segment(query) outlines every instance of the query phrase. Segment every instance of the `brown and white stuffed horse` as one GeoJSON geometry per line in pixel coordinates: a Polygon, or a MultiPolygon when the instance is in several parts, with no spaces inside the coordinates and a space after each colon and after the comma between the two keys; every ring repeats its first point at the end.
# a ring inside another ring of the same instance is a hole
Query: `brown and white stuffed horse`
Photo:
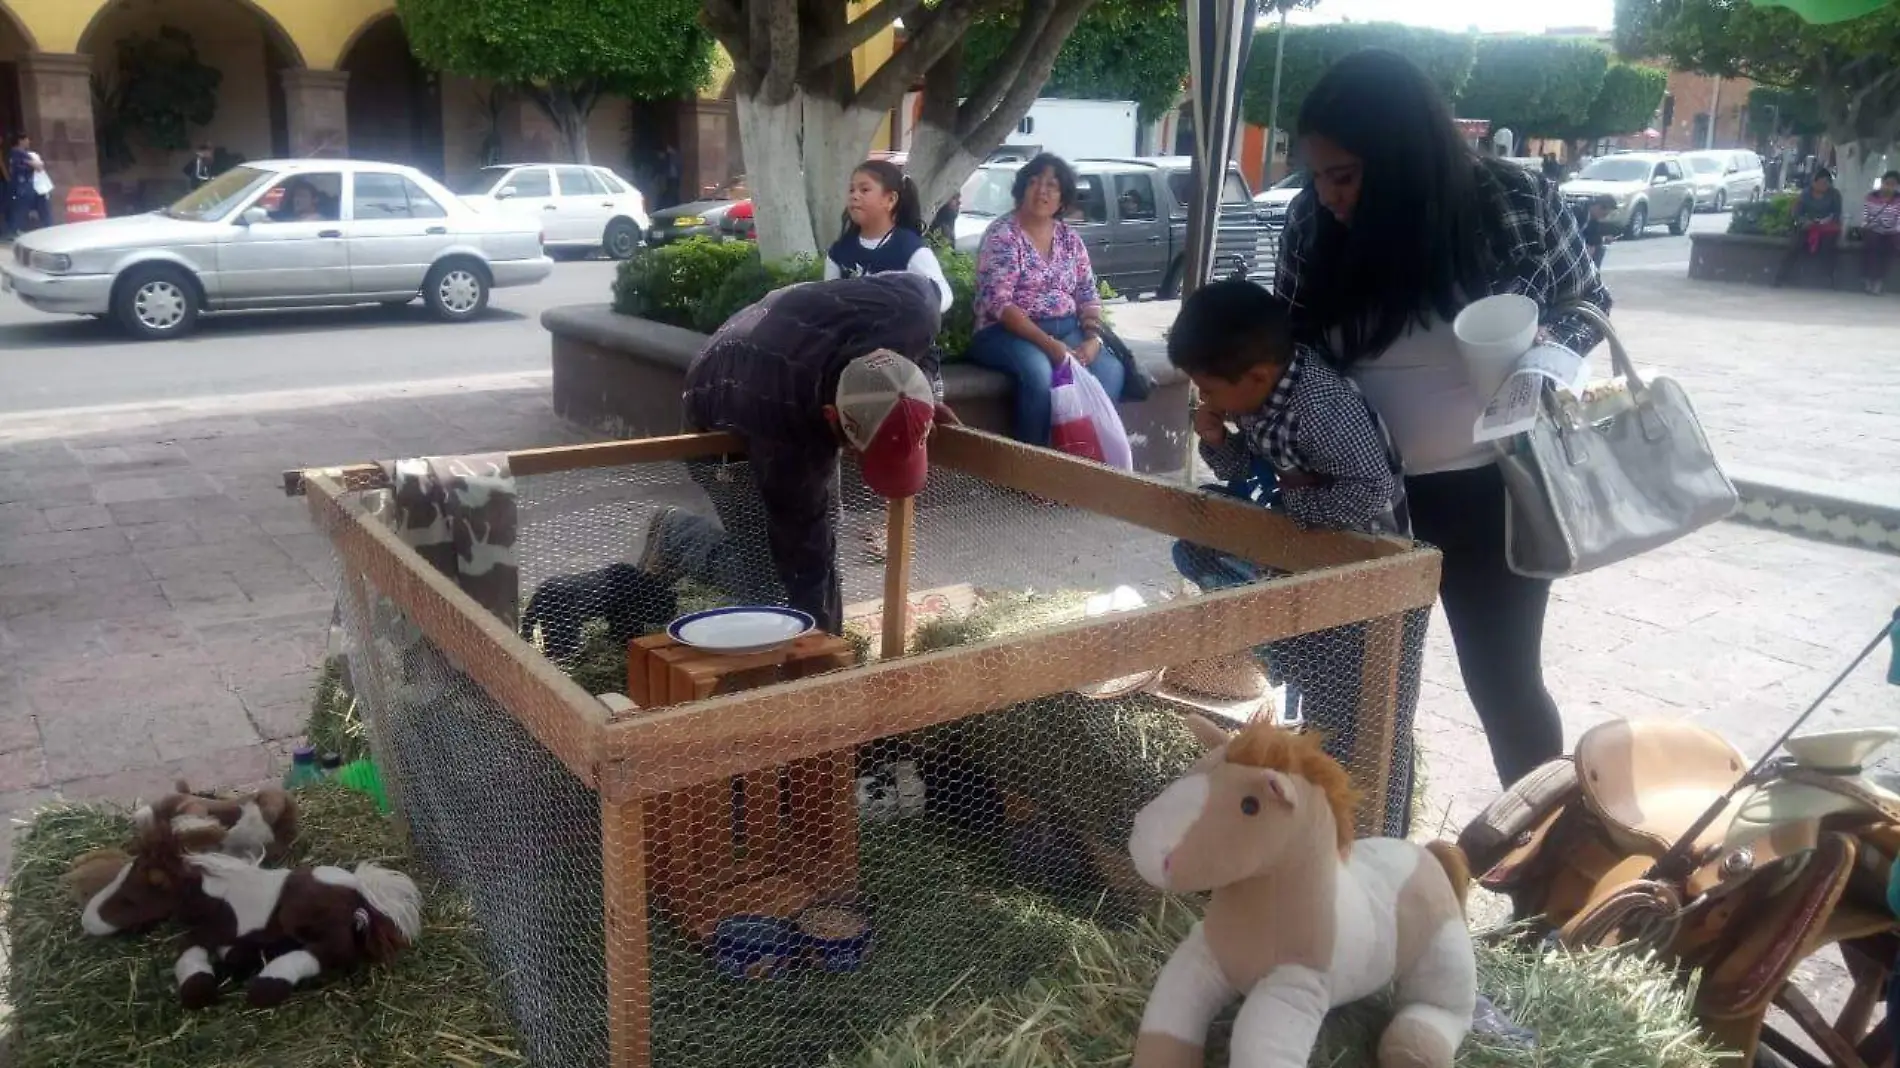
{"type": "Polygon", "coordinates": [[[1165,964],[1145,1010],[1133,1059],[1134,1068],[1199,1068],[1207,1030],[1220,1011],[1238,996],[1245,999],[1233,1031],[1230,1064],[1236,1068],[1304,1068],[1328,1010],[1396,984],[1397,1014],[1382,1036],[1377,1060],[1381,1068],[1448,1068],[1469,1029],[1476,998],[1475,957],[1462,906],[1469,874],[1456,847],[1386,838],[1352,840],[1354,795],[1344,770],[1321,749],[1318,738],[1259,723],[1203,759],[1137,814],[1129,846],[1136,868],[1154,886],[1174,893],[1213,892],[1206,913],[1165,964]]]}
{"type": "Polygon", "coordinates": [[[191,854],[168,822],[159,821],[140,837],[136,854],[125,859],[118,876],[87,903],[81,920],[85,932],[97,936],[142,930],[173,918],[184,928],[182,951],[174,967],[181,1000],[187,1009],[204,1008],[218,999],[220,983],[216,961],[228,974],[247,976],[248,1003],[259,1008],[282,1004],[297,984],[320,975],[388,961],[418,938],[421,922],[419,889],[406,875],[365,862],[351,870],[328,866],[270,869],[248,860],[219,853],[191,854]]]}
{"type": "MultiPolygon", "coordinates": [[[[134,813],[134,826],[141,836],[160,822],[169,824],[187,853],[221,852],[234,856],[280,862],[297,834],[297,805],[291,794],[279,787],[267,787],[252,794],[226,797],[192,792],[184,780],[177,781],[174,792],[154,803],[140,806],[134,813]]],[[[76,857],[63,881],[81,903],[89,901],[121,874],[127,854],[120,850],[99,850],[76,857]]]]}

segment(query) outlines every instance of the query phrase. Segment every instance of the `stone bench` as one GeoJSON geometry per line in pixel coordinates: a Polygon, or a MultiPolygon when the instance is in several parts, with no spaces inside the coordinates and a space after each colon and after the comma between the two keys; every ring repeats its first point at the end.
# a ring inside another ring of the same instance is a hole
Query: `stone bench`
{"type": "MultiPolygon", "coordinates": [[[[613,312],[607,303],[554,308],[543,313],[542,322],[552,336],[553,407],[559,416],[612,437],[641,437],[682,433],[681,398],[687,367],[708,338],[697,332],[613,312]]],[[[1178,472],[1183,466],[1189,433],[1187,378],[1167,363],[1160,342],[1130,340],[1129,344],[1140,364],[1157,382],[1148,400],[1118,405],[1132,443],[1136,469],[1148,473],[1178,472]]],[[[1010,428],[1012,382],[1004,374],[965,363],[954,363],[944,367],[945,400],[967,425],[1006,435],[1010,428]]]]}
{"type": "MultiPolygon", "coordinates": [[[[1692,249],[1689,271],[1690,279],[1763,285],[1771,284],[1788,245],[1789,237],[1719,233],[1697,233],[1691,235],[1692,249]]],[[[1834,289],[1858,292],[1861,288],[1861,244],[1842,237],[1835,250],[1834,289]]],[[[1816,258],[1801,261],[1787,283],[1793,288],[1825,288],[1825,269],[1816,258]]],[[[1900,257],[1889,272],[1887,292],[1900,292],[1900,257]]]]}

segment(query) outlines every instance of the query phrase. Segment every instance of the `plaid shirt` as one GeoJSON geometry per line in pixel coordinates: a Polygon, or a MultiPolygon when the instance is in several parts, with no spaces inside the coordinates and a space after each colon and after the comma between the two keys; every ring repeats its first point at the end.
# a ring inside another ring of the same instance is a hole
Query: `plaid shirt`
{"type": "Polygon", "coordinates": [[[1300,348],[1289,363],[1265,405],[1257,412],[1238,416],[1239,434],[1230,434],[1218,448],[1201,441],[1201,454],[1217,477],[1227,481],[1248,477],[1251,458],[1261,457],[1279,471],[1323,476],[1322,483],[1314,486],[1281,486],[1279,508],[1304,527],[1409,535],[1401,459],[1385,425],[1354,384],[1313,352],[1300,348]]]}
{"type": "MultiPolygon", "coordinates": [[[[1482,224],[1493,265],[1489,295],[1513,293],[1532,297],[1542,310],[1540,339],[1584,356],[1602,340],[1600,332],[1590,323],[1565,308],[1579,302],[1591,303],[1608,315],[1612,301],[1581,234],[1575,215],[1566,207],[1555,183],[1512,164],[1480,160],[1476,164],[1476,188],[1484,206],[1482,224]]],[[[1315,212],[1322,210],[1310,188],[1294,199],[1289,208],[1274,287],[1299,313],[1307,248],[1314,237],[1315,212]]]]}

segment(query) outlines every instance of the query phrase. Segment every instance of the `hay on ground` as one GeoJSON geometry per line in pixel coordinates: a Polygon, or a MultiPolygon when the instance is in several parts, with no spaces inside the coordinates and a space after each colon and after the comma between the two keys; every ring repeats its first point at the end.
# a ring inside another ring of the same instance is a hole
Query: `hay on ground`
{"type": "MultiPolygon", "coordinates": [[[[1172,899],[1134,928],[1117,931],[1100,929],[1073,944],[1070,954],[1055,968],[1007,994],[983,998],[956,996],[874,1036],[853,1057],[832,1059],[831,1068],[1077,1068],[1126,1063],[1156,973],[1195,919],[1186,905],[1172,899]]],[[[1723,1060],[1696,1032],[1687,995],[1665,968],[1644,960],[1616,954],[1541,954],[1484,942],[1477,953],[1481,986],[1515,1022],[1538,1035],[1534,1048],[1473,1034],[1458,1053],[1457,1068],[1712,1068],[1723,1060]]],[[[1310,1063],[1313,1068],[1373,1068],[1377,1039],[1392,1012],[1388,1000],[1376,996],[1330,1014],[1310,1063]]],[[[1234,1008],[1230,1008],[1210,1033],[1209,1065],[1224,1064],[1234,1008]]]]}
{"type": "Polygon", "coordinates": [[[82,933],[77,905],[60,881],[73,858],[92,849],[124,846],[131,833],[129,814],[118,807],[67,804],[43,810],[17,838],[5,922],[12,955],[6,984],[13,1007],[10,1068],[361,1068],[460,1068],[524,1064],[495,999],[478,949],[479,932],[463,901],[426,877],[390,821],[377,815],[370,798],[324,783],[299,792],[302,833],[293,853],[296,863],[381,863],[413,875],[425,893],[424,929],[419,942],[389,967],[357,971],[299,992],[278,1010],[247,1009],[240,990],[229,990],[218,1007],[190,1014],[178,1006],[172,969],[178,950],[173,927],[136,937],[96,938],[82,933]]]}

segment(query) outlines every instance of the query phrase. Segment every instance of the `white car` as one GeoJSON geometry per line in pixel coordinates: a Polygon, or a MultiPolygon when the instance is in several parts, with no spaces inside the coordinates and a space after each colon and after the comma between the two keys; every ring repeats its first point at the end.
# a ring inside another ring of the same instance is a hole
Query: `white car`
{"type": "Polygon", "coordinates": [[[1695,188],[1697,207],[1723,212],[1733,203],[1755,201],[1762,196],[1765,185],[1765,175],[1760,157],[1752,151],[1719,149],[1681,153],[1680,157],[1695,188]]]}
{"type": "Polygon", "coordinates": [[[1281,228],[1285,226],[1287,214],[1291,203],[1307,186],[1307,174],[1302,170],[1295,170],[1252,198],[1259,220],[1272,227],[1281,228]]]}
{"type": "Polygon", "coordinates": [[[457,186],[463,202],[485,213],[511,214],[522,219],[540,222],[548,249],[585,254],[599,248],[615,259],[630,258],[651,224],[641,192],[608,168],[583,164],[507,164],[483,168],[457,186]]]}
{"type": "Polygon", "coordinates": [[[419,298],[443,321],[471,321],[485,309],[492,288],[537,284],[553,270],[537,227],[510,216],[486,216],[464,206],[449,190],[414,168],[390,164],[316,159],[253,162],[228,170],[167,208],[152,213],[62,225],[31,232],[15,242],[10,260],[0,261],[0,287],[37,310],[115,318],[136,338],[165,339],[190,334],[201,312],[371,303],[404,304],[419,298]]]}

